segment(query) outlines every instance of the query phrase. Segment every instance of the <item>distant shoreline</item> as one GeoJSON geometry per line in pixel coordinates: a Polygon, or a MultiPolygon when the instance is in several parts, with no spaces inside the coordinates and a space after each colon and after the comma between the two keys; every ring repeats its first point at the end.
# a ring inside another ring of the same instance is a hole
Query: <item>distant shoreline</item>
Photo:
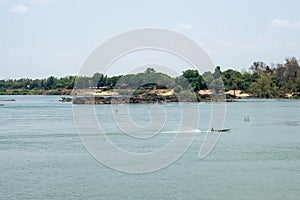
{"type": "MultiPolygon", "coordinates": [[[[201,74],[196,69],[188,69],[184,71],[176,77],[172,77],[167,74],[160,72],[156,72],[154,68],[149,67],[143,72],[135,74],[128,74],[109,77],[106,75],[99,73],[87,76],[70,76],[61,78],[57,78],[53,76],[43,79],[30,79],[26,78],[20,79],[10,79],[0,80],[0,95],[71,95],[74,88],[77,90],[89,90],[97,96],[102,92],[119,90],[130,91],[137,96],[143,93],[148,93],[152,90],[172,90],[177,94],[185,96],[191,96],[191,93],[196,93],[198,99],[202,99],[207,100],[212,92],[209,89],[218,91],[225,90],[226,98],[233,99],[254,97],[255,98],[285,98],[300,99],[300,67],[296,58],[292,57],[286,59],[285,64],[278,64],[272,67],[262,62],[254,62],[248,71],[241,72],[229,69],[222,72],[218,65],[213,72],[208,71],[201,74]]],[[[159,96],[169,96],[172,94],[156,94],[159,96]]],[[[119,94],[122,96],[128,94],[119,94]]]]}
{"type": "Polygon", "coordinates": [[[8,89],[4,92],[1,92],[0,94],[0,98],[3,95],[36,95],[72,95],[72,93],[73,89],[59,89],[41,90],[23,90],[25,89],[17,90],[8,89]]]}

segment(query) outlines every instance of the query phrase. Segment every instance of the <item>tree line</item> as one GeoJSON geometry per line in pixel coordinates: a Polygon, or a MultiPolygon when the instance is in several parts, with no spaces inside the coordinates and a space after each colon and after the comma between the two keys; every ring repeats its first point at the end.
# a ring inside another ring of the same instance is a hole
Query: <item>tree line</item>
{"type": "Polygon", "coordinates": [[[285,58],[285,63],[273,64],[269,65],[261,61],[257,61],[252,64],[248,70],[241,71],[230,69],[222,71],[218,65],[213,72],[205,72],[201,74],[196,70],[189,69],[183,72],[180,76],[173,78],[166,74],[160,72],[156,72],[154,68],[147,68],[145,72],[141,73],[116,76],[109,77],[100,73],[95,73],[92,77],[84,76],[70,76],[59,78],[53,76],[43,79],[27,79],[29,78],[16,79],[0,80],[0,94],[7,94],[7,91],[23,91],[22,94],[26,94],[26,91],[39,90],[59,90],[63,89],[70,90],[74,88],[120,88],[135,89],[149,83],[154,83],[158,86],[169,88],[173,88],[175,92],[180,92],[184,90],[188,90],[197,92],[205,89],[223,87],[227,90],[240,90],[244,92],[253,94],[253,96],[263,98],[271,98],[284,97],[288,93],[300,93],[300,65],[295,57],[285,58]]]}

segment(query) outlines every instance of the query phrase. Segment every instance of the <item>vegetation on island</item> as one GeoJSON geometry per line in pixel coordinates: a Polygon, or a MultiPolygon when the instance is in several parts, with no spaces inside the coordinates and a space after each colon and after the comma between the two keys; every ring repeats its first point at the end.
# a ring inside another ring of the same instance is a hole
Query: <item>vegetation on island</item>
{"type": "Polygon", "coordinates": [[[160,72],[156,72],[153,68],[149,68],[143,73],[114,76],[110,77],[96,72],[92,77],[82,76],[71,76],[59,78],[53,76],[43,79],[28,79],[30,78],[0,80],[0,95],[7,95],[45,94],[52,95],[66,95],[70,93],[74,87],[80,89],[91,88],[95,89],[100,88],[113,89],[135,89],[135,94],[141,93],[149,87],[149,83],[155,83],[155,87],[168,88],[174,89],[174,92],[183,94],[186,93],[197,92],[221,85],[220,81],[222,80],[224,85],[225,91],[232,90],[240,90],[244,93],[250,93],[253,97],[264,98],[283,98],[290,94],[296,94],[295,98],[299,97],[300,91],[300,67],[296,57],[286,58],[284,63],[273,64],[269,65],[263,62],[259,61],[254,62],[248,70],[239,71],[230,69],[222,71],[218,65],[213,72],[202,72],[202,75],[196,70],[189,69],[183,72],[180,76],[173,78],[166,74],[160,72]]]}

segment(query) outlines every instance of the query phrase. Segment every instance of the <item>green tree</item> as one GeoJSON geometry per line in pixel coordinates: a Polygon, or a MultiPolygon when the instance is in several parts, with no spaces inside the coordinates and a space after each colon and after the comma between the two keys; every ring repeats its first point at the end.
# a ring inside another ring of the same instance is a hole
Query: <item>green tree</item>
{"type": "Polygon", "coordinates": [[[145,73],[150,74],[148,73],[152,74],[150,73],[156,73],[155,69],[150,67],[146,69],[145,72],[145,73]]]}
{"type": "Polygon", "coordinates": [[[107,81],[107,76],[103,76],[105,75],[98,73],[96,73],[92,76],[91,81],[91,86],[94,87],[102,87],[106,85],[107,81]]]}
{"type": "Polygon", "coordinates": [[[46,79],[45,85],[45,89],[54,89],[54,85],[56,84],[57,80],[54,76],[50,76],[50,77],[46,79]]]}
{"type": "Polygon", "coordinates": [[[182,75],[179,76],[175,78],[175,82],[176,86],[181,86],[182,89],[186,90],[190,90],[191,88],[191,86],[188,80],[182,75]]]}
{"type": "Polygon", "coordinates": [[[206,88],[206,86],[205,82],[203,78],[199,73],[197,70],[193,70],[189,69],[189,70],[184,71],[182,75],[183,77],[187,79],[191,86],[194,91],[196,92],[202,89],[206,88]]]}

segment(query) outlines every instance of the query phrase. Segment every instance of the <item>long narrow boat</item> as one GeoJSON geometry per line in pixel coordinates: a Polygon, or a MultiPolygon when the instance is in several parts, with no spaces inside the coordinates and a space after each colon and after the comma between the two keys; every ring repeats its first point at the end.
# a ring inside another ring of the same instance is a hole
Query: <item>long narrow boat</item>
{"type": "Polygon", "coordinates": [[[216,130],[212,129],[211,132],[226,132],[232,130],[229,128],[227,129],[218,129],[216,130]]]}

